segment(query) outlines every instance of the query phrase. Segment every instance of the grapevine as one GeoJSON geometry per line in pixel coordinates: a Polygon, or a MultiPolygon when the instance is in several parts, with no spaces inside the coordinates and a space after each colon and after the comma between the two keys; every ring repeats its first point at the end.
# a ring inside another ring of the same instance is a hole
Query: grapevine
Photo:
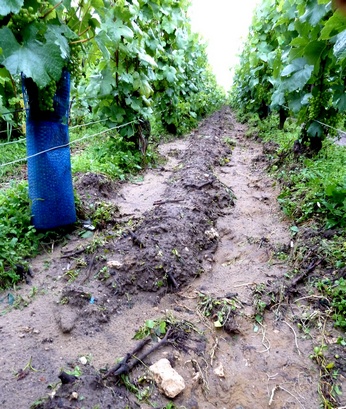
{"type": "Polygon", "coordinates": [[[263,99],[270,105],[271,111],[282,113],[285,109],[287,114],[296,118],[298,124],[302,124],[300,138],[303,143],[309,145],[312,139],[321,139],[316,145],[316,153],[322,145],[322,139],[336,132],[320,123],[334,127],[338,125],[346,109],[344,71],[346,55],[346,20],[343,24],[339,14],[333,10],[330,3],[326,1],[313,2],[304,0],[270,1],[264,0],[256,11],[249,35],[241,56],[241,63],[235,74],[232,100],[234,106],[244,112],[256,112],[260,117],[263,113],[263,99]]]}
{"type": "MultiPolygon", "coordinates": [[[[192,34],[187,15],[187,0],[139,0],[135,2],[128,0],[110,3],[105,0],[90,1],[24,0],[24,6],[20,7],[21,0],[0,0],[4,16],[0,15],[0,66],[15,78],[19,74],[35,83],[36,87],[29,88],[38,110],[50,113],[54,108],[54,95],[63,71],[68,70],[78,87],[72,87],[72,92],[83,90],[90,98],[85,102],[85,96],[73,96],[74,101],[80,99],[82,106],[88,106],[88,110],[110,119],[110,123],[118,124],[149,120],[155,110],[163,114],[159,116],[163,126],[170,127],[174,132],[181,133],[196,125],[197,121],[223,103],[224,95],[218,87],[214,76],[209,72],[205,48],[196,34],[192,34]]],[[[138,145],[139,128],[132,124],[119,129],[122,136],[138,145]]],[[[2,97],[0,89],[0,102],[2,97]]]]}
{"type": "Polygon", "coordinates": [[[309,99],[308,116],[308,120],[312,121],[313,120],[318,119],[322,120],[324,117],[324,113],[330,106],[331,99],[332,95],[331,95],[330,91],[324,90],[326,91],[317,90],[315,94],[309,99]]]}
{"type": "Polygon", "coordinates": [[[37,22],[41,19],[46,15],[47,11],[51,9],[49,2],[47,1],[36,0],[37,5],[36,10],[31,6],[27,7],[22,7],[17,14],[13,14],[10,19],[7,25],[12,31],[18,40],[21,40],[22,35],[24,30],[32,23],[37,22]]]}
{"type": "Polygon", "coordinates": [[[38,89],[38,97],[39,109],[44,112],[47,111],[54,111],[54,96],[56,92],[57,86],[57,85],[56,81],[51,81],[47,86],[42,89],[38,89]]]}
{"type": "Polygon", "coordinates": [[[82,47],[79,43],[73,42],[71,43],[70,44],[70,57],[66,65],[68,71],[74,79],[76,84],[77,84],[82,74],[82,59],[81,55],[82,51],[82,47]]]}
{"type": "Polygon", "coordinates": [[[19,12],[18,14],[14,14],[11,19],[7,27],[12,28],[12,29],[14,33],[19,34],[23,28],[24,28],[31,23],[37,19],[37,13],[34,13],[34,9],[31,7],[27,8],[22,8],[19,12]]]}

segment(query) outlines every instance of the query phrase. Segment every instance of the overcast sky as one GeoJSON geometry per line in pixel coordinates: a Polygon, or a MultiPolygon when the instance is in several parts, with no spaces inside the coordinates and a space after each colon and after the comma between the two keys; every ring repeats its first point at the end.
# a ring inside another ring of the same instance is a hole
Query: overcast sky
{"type": "Polygon", "coordinates": [[[230,88],[232,80],[232,74],[229,69],[237,63],[237,55],[241,49],[241,44],[246,38],[249,26],[251,22],[254,9],[259,0],[242,0],[238,1],[230,0],[192,0],[192,5],[189,13],[191,20],[193,31],[199,32],[208,44],[208,53],[209,61],[220,85],[224,86],[227,91],[230,88]]]}

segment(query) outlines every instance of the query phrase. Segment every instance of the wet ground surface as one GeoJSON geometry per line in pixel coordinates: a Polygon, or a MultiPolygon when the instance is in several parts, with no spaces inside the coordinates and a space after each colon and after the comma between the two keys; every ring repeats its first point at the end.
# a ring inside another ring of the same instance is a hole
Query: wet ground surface
{"type": "Polygon", "coordinates": [[[149,171],[133,183],[115,184],[98,175],[79,175],[76,183],[85,207],[93,206],[109,216],[101,218],[95,231],[84,230],[71,234],[64,245],[54,246],[31,262],[35,275],[30,284],[1,296],[14,299],[16,310],[2,302],[3,314],[0,318],[0,364],[0,406],[5,409],[34,407],[39,408],[168,408],[170,401],[156,388],[148,370],[148,365],[166,356],[185,380],[186,389],[173,400],[176,407],[208,409],[319,408],[319,368],[309,357],[313,349],[313,339],[299,332],[293,318],[301,306],[294,303],[282,311],[276,306],[261,319],[256,297],[267,282],[278,283],[291,268],[282,256],[291,250],[292,242],[288,222],[284,220],[276,200],[278,190],[265,171],[266,164],[262,144],[245,138],[245,127],[236,122],[230,110],[226,108],[206,119],[188,138],[161,145],[160,151],[168,160],[161,168],[149,171]],[[147,356],[125,376],[107,375],[118,359],[131,352],[141,342],[132,338],[142,326],[153,340],[135,353],[141,356],[153,346],[158,335],[162,339],[170,327],[168,342],[147,356]],[[79,379],[62,385],[58,376],[61,371],[73,372],[79,379]],[[165,329],[160,332],[156,325],[164,321],[165,329]]]}

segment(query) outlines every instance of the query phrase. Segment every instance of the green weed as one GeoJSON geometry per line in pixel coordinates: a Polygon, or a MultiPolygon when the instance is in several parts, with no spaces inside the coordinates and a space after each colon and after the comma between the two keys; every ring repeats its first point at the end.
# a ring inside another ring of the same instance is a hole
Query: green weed
{"type": "Polygon", "coordinates": [[[80,367],[77,365],[71,370],[66,370],[65,372],[70,375],[77,376],[75,377],[80,377],[82,375],[82,371],[80,367]]]}
{"type": "Polygon", "coordinates": [[[93,222],[98,228],[102,228],[106,227],[108,223],[114,223],[117,214],[119,210],[117,206],[115,204],[111,203],[104,202],[101,202],[97,203],[93,212],[90,216],[93,222]]]}
{"type": "Polygon", "coordinates": [[[37,233],[35,229],[31,224],[31,220],[30,207],[26,182],[22,182],[14,184],[8,189],[0,191],[0,290],[18,282],[21,278],[17,273],[16,264],[27,266],[26,259],[33,256],[38,253],[40,241],[44,235],[37,233]]]}
{"type": "Polygon", "coordinates": [[[126,174],[138,172],[142,167],[142,157],[139,151],[136,151],[133,143],[125,141],[125,139],[117,135],[107,135],[98,137],[97,140],[92,141],[88,147],[79,155],[72,156],[72,168],[73,172],[89,172],[102,173],[110,176],[114,178],[125,179],[126,174]]]}
{"type": "Polygon", "coordinates": [[[234,314],[237,309],[241,307],[239,301],[237,301],[236,296],[214,298],[211,296],[203,293],[199,293],[198,310],[202,315],[213,320],[215,328],[220,328],[225,326],[227,322],[234,314]]]}
{"type": "Polygon", "coordinates": [[[328,347],[322,343],[321,345],[315,346],[312,354],[310,354],[310,358],[316,362],[320,369],[320,381],[318,387],[318,392],[320,396],[323,403],[323,408],[328,409],[332,409],[336,407],[338,402],[338,396],[342,395],[341,385],[339,379],[339,371],[335,367],[335,361],[327,358],[326,354],[328,347]]]}
{"type": "MultiPolygon", "coordinates": [[[[0,165],[3,164],[9,163],[18,159],[25,158],[26,156],[26,150],[24,141],[22,142],[15,143],[8,145],[4,145],[0,143],[0,153],[1,151],[0,165]]],[[[12,165],[4,166],[0,167],[0,183],[4,183],[10,178],[18,177],[18,169],[22,167],[24,162],[18,162],[12,165]]]]}
{"type": "Polygon", "coordinates": [[[317,284],[318,289],[328,296],[331,300],[331,306],[333,309],[333,314],[332,316],[335,322],[335,326],[345,329],[346,327],[346,280],[341,277],[340,279],[333,281],[328,279],[328,280],[319,281],[317,284]]]}
{"type": "Polygon", "coordinates": [[[161,336],[166,334],[167,324],[167,322],[165,318],[161,319],[153,320],[146,320],[144,324],[136,333],[134,337],[135,341],[136,340],[142,339],[150,335],[151,336],[155,338],[160,338],[161,336]]]}

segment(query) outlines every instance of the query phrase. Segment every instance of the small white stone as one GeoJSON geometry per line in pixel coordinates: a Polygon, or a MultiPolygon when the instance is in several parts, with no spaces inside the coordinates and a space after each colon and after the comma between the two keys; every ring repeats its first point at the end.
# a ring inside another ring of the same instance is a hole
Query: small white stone
{"type": "Polygon", "coordinates": [[[71,397],[71,399],[76,400],[77,400],[79,396],[77,392],[72,392],[71,397]]]}
{"type": "Polygon", "coordinates": [[[111,260],[107,261],[107,266],[111,268],[117,268],[117,269],[122,267],[123,265],[124,264],[117,260],[111,260]]]}
{"type": "Polygon", "coordinates": [[[212,228],[210,229],[205,231],[205,236],[206,234],[207,238],[211,240],[219,238],[219,233],[215,230],[217,229],[212,228]]]}
{"type": "Polygon", "coordinates": [[[172,368],[170,363],[168,359],[164,358],[149,367],[149,369],[152,373],[155,381],[160,391],[162,391],[167,397],[172,398],[176,397],[179,394],[185,389],[185,384],[184,380],[180,374],[172,368]]]}
{"type": "Polygon", "coordinates": [[[192,380],[194,383],[198,383],[201,377],[201,376],[200,372],[195,372],[194,377],[193,375],[192,380]]]}
{"type": "Polygon", "coordinates": [[[218,363],[220,364],[214,369],[214,373],[221,378],[224,378],[225,377],[224,370],[222,363],[218,363]]]}
{"type": "Polygon", "coordinates": [[[83,356],[79,358],[79,360],[82,365],[86,365],[88,362],[87,358],[84,356],[83,356]]]}

